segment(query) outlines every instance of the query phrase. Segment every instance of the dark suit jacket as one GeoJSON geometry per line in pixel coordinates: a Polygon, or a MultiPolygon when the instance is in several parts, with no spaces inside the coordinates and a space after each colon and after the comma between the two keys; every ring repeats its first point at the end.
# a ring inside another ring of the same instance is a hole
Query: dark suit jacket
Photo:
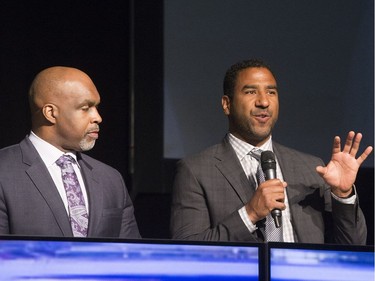
{"type": "MultiPolygon", "coordinates": [[[[0,234],[71,237],[73,236],[67,213],[62,200],[44,163],[27,136],[21,143],[0,150],[0,234]]],[[[77,156],[87,190],[89,203],[89,214],[88,237],[107,237],[136,238],[140,237],[133,211],[133,206],[122,177],[118,171],[86,155],[78,153],[77,156]]]]}
{"type": "MultiPolygon", "coordinates": [[[[260,230],[250,234],[237,211],[248,202],[256,189],[246,176],[233,148],[225,138],[222,143],[215,145],[200,153],[179,161],[174,183],[171,216],[171,234],[174,239],[208,240],[219,241],[265,241],[260,230]]],[[[367,232],[364,216],[357,203],[353,205],[342,204],[331,198],[330,188],[315,171],[316,166],[323,164],[322,160],[316,157],[296,151],[273,142],[274,152],[278,160],[285,180],[288,184],[287,191],[291,214],[291,220],[294,230],[295,241],[301,243],[330,243],[365,244],[367,232]]]]}

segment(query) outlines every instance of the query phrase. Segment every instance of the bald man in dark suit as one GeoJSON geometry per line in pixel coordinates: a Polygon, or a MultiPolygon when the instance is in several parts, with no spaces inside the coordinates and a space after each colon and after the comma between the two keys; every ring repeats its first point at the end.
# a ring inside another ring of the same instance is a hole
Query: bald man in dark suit
{"type": "Polygon", "coordinates": [[[30,88],[29,97],[32,120],[32,126],[30,134],[18,144],[0,150],[0,234],[67,237],[98,237],[141,238],[134,215],[133,205],[126,188],[123,178],[117,170],[82,153],[82,152],[92,149],[99,134],[99,125],[102,120],[97,109],[101,97],[90,77],[80,70],[69,67],[51,67],[40,72],[35,78],[30,88]],[[74,181],[63,177],[63,172],[57,161],[61,156],[66,156],[70,159],[74,173],[74,181]],[[66,188],[67,184],[75,189],[74,193],[66,188]]]}
{"type": "Polygon", "coordinates": [[[270,67],[260,60],[246,60],[233,65],[227,72],[224,79],[224,95],[222,99],[222,108],[229,121],[229,131],[221,143],[217,144],[198,154],[186,157],[178,163],[173,190],[171,217],[171,236],[175,239],[222,241],[247,241],[260,242],[267,241],[316,243],[365,244],[367,233],[365,219],[359,205],[354,183],[359,167],[371,152],[373,147],[368,147],[357,159],[356,157],[363,134],[350,131],[341,151],[341,139],[335,136],[331,161],[325,166],[319,158],[285,147],[273,141],[271,132],[277,120],[279,108],[277,84],[270,67]],[[265,180],[258,176],[260,163],[259,158],[260,151],[272,151],[275,156],[276,178],[265,180]],[[273,210],[281,210],[281,227],[274,225],[273,210]]]}

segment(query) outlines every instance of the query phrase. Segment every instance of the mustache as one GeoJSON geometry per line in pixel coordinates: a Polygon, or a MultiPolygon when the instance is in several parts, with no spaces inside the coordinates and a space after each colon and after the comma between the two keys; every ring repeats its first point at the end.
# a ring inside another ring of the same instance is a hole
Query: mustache
{"type": "Polygon", "coordinates": [[[99,132],[100,130],[100,129],[99,125],[95,125],[95,126],[89,129],[88,129],[86,133],[99,132]]]}
{"type": "Polygon", "coordinates": [[[269,117],[272,116],[272,111],[261,109],[263,110],[256,110],[252,112],[252,115],[255,116],[265,116],[269,117]]]}

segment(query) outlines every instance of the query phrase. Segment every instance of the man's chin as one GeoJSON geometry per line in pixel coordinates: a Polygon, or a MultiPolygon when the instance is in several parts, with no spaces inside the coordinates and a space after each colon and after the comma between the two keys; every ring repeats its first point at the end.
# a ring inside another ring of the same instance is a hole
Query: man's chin
{"type": "Polygon", "coordinates": [[[272,133],[268,130],[264,130],[266,131],[258,131],[255,133],[250,134],[251,136],[251,138],[254,143],[261,144],[268,140],[271,134],[272,133]]]}
{"type": "Polygon", "coordinates": [[[89,141],[84,140],[84,142],[83,140],[80,144],[80,147],[81,151],[87,151],[91,150],[94,146],[95,144],[95,140],[89,141]]]}

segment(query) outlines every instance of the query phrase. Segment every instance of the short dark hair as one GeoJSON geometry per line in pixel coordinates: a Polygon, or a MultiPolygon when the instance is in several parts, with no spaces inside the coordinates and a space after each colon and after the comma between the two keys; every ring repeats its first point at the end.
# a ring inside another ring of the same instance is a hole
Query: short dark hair
{"type": "Polygon", "coordinates": [[[234,89],[238,74],[241,71],[248,68],[265,68],[269,70],[272,74],[274,76],[273,72],[272,71],[268,65],[263,61],[259,59],[250,59],[248,60],[244,60],[237,63],[231,66],[226,72],[223,83],[223,89],[224,95],[226,95],[232,98],[234,93],[234,89]]]}

